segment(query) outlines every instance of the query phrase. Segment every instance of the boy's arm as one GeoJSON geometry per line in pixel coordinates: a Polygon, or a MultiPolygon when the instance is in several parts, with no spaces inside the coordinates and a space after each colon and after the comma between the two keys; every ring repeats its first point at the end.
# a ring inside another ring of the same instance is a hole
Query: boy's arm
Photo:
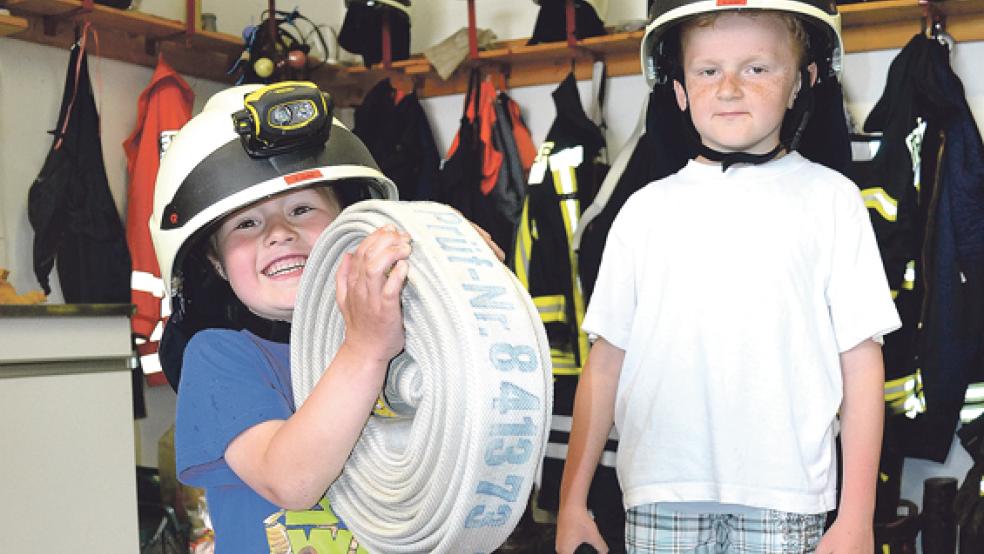
{"type": "Polygon", "coordinates": [[[873,526],[875,494],[884,420],[884,368],[880,344],[868,339],[840,355],[843,379],[844,394],[840,412],[843,461],[843,482],[837,519],[819,545],[817,552],[872,552],[874,547],[873,526]]]}
{"type": "Polygon", "coordinates": [[[260,495],[281,507],[289,509],[308,509],[316,503],[339,474],[360,435],[382,387],[389,360],[398,354],[404,345],[404,334],[400,304],[400,293],[408,270],[409,236],[384,228],[364,239],[354,253],[345,255],[339,268],[336,281],[338,304],[346,323],[345,339],[339,350],[301,407],[288,420],[270,420],[247,429],[231,442],[225,452],[226,461],[236,474],[260,495]]]}
{"type": "Polygon", "coordinates": [[[614,416],[614,406],[619,378],[625,352],[600,337],[592,346],[576,390],[572,428],[561,485],[556,544],[556,551],[560,554],[570,554],[583,542],[587,542],[600,552],[607,552],[607,548],[587,509],[587,495],[599,460],[612,427],[614,416]]]}

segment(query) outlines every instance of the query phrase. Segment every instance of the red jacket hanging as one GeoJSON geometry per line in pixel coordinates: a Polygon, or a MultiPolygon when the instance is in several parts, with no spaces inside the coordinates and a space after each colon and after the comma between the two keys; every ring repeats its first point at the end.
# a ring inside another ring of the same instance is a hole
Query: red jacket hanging
{"type": "Polygon", "coordinates": [[[141,94],[138,101],[137,125],[133,132],[122,144],[127,157],[128,181],[126,232],[128,246],[132,256],[131,301],[137,307],[131,323],[143,369],[151,383],[164,382],[156,352],[163,321],[168,314],[161,312],[170,305],[162,302],[163,284],[150,236],[148,224],[153,207],[154,188],[160,160],[170,141],[180,128],[190,119],[195,95],[185,80],[160,57],[150,83],[141,94]]]}

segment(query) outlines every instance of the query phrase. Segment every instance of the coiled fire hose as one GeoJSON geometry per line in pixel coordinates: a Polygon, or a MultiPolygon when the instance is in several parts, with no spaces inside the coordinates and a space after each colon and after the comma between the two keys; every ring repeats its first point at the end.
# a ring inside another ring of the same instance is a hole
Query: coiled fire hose
{"type": "Polygon", "coordinates": [[[322,235],[311,252],[299,288],[292,326],[291,359],[294,400],[300,407],[341,345],[345,324],[335,301],[335,274],[342,255],[376,229],[390,223],[411,235],[410,273],[402,294],[406,350],[391,362],[383,392],[388,416],[372,415],[338,479],[329,488],[328,497],[333,509],[366,549],[374,554],[420,552],[489,553],[505,541],[523,513],[544,452],[553,405],[549,348],[536,308],[518,280],[500,263],[469,222],[453,209],[437,203],[369,200],[348,207],[322,235]]]}

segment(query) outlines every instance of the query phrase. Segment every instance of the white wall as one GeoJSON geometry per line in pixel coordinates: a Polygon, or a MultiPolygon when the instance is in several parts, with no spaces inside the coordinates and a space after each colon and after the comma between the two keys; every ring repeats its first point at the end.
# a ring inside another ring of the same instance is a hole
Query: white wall
{"type": "MultiPolygon", "coordinates": [[[[19,291],[37,288],[31,267],[31,243],[34,237],[26,216],[27,189],[38,173],[51,142],[47,131],[55,125],[69,52],[8,38],[0,38],[0,266],[12,269],[11,281],[19,291]]],[[[120,145],[134,127],[137,96],[151,77],[151,69],[91,57],[91,69],[102,120],[102,140],[110,186],[122,214],[125,203],[125,159],[120,145]]],[[[888,67],[897,50],[848,55],[846,63],[845,84],[850,111],[860,123],[882,92],[888,67]]],[[[416,0],[411,50],[418,51],[448,36],[466,23],[465,0],[416,0]]],[[[621,147],[634,125],[647,88],[639,75],[611,79],[607,106],[609,147],[613,155],[621,147]]],[[[538,9],[531,0],[478,0],[477,23],[496,32],[500,39],[529,36],[538,9]]],[[[173,418],[174,395],[167,387],[147,389],[149,419],[139,424],[142,441],[140,464],[156,465],[156,441],[173,418]]],[[[953,59],[980,127],[984,127],[984,73],[972,69],[972,60],[984,58],[984,42],[958,44],[953,59]]],[[[553,85],[516,89],[510,93],[521,106],[536,143],[542,141],[555,114],[550,95],[553,85]]],[[[923,478],[936,474],[948,474],[962,478],[970,462],[960,446],[955,446],[947,464],[908,460],[903,496],[919,502],[923,478]]],[[[203,0],[203,11],[216,13],[220,30],[238,35],[244,25],[255,22],[268,3],[262,0],[203,0]]],[[[441,151],[446,151],[460,116],[462,95],[427,99],[423,102],[441,151]]],[[[338,29],[343,15],[343,0],[296,0],[279,6],[288,9],[297,5],[304,14],[338,29]]],[[[610,0],[608,24],[645,16],[644,0],[610,0]]],[[[138,0],[137,6],[152,13],[177,19],[184,18],[183,3],[172,0],[138,0]]],[[[221,86],[211,81],[188,79],[196,94],[196,109],[221,86]]],[[[581,82],[582,101],[590,101],[590,84],[581,82]]],[[[56,290],[50,301],[62,302],[60,292],[56,290]]]]}

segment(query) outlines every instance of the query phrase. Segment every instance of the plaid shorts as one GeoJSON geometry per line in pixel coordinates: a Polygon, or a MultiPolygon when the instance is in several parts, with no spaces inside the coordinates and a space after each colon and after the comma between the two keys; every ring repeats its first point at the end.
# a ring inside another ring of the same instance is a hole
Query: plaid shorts
{"type": "Polygon", "coordinates": [[[692,553],[696,554],[741,553],[770,554],[798,554],[814,552],[824,530],[826,514],[798,514],[765,509],[733,514],[727,513],[698,513],[680,512],[655,503],[628,509],[626,516],[626,548],[629,553],[692,553]]]}

